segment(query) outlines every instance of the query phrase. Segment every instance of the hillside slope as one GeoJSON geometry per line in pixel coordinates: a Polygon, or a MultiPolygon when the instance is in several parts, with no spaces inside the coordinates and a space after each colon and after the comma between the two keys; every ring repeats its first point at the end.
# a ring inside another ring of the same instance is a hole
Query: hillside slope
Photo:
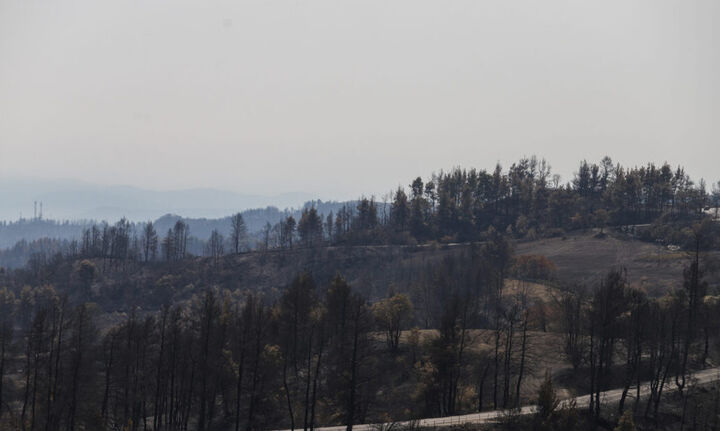
{"type": "MultiPolygon", "coordinates": [[[[309,272],[322,290],[336,273],[342,274],[349,283],[372,302],[385,296],[392,285],[393,290],[415,293],[421,284],[434,283],[434,271],[446,262],[451,261],[465,269],[471,269],[473,244],[453,244],[424,246],[371,246],[327,247],[308,249],[278,250],[225,256],[216,260],[205,258],[195,258],[172,264],[131,265],[124,268],[113,266],[113,262],[94,261],[100,273],[93,283],[94,298],[107,310],[122,310],[126,304],[145,304],[148,309],[164,303],[186,300],[201,289],[214,286],[236,292],[260,292],[273,299],[300,272],[309,272]]],[[[515,255],[542,255],[547,257],[558,267],[552,285],[571,288],[576,285],[592,286],[607,270],[617,267],[625,267],[630,285],[646,290],[651,296],[659,296],[671,289],[682,287],[683,269],[688,257],[682,252],[672,252],[659,245],[607,236],[599,240],[590,233],[515,244],[515,255]]],[[[711,290],[720,287],[720,274],[705,274],[711,290]]]]}

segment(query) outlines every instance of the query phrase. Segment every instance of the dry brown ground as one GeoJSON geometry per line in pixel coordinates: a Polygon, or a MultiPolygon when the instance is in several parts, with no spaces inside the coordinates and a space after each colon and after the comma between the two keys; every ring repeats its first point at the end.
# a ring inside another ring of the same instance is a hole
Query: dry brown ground
{"type": "MultiPolygon", "coordinates": [[[[624,267],[627,271],[628,280],[632,286],[645,289],[653,296],[658,296],[670,289],[682,287],[683,268],[688,262],[688,255],[683,252],[671,251],[661,245],[634,240],[625,240],[614,236],[608,235],[603,238],[596,238],[590,233],[570,235],[565,238],[552,238],[516,244],[516,254],[529,254],[544,255],[554,262],[558,269],[558,278],[565,282],[589,284],[597,281],[603,274],[612,268],[624,267]]],[[[711,286],[719,286],[717,276],[710,276],[711,286]]]]}
{"type": "Polygon", "coordinates": [[[535,302],[539,301],[546,304],[550,304],[554,303],[555,299],[559,298],[560,292],[553,287],[538,283],[521,280],[509,279],[505,281],[505,286],[503,290],[503,295],[509,297],[521,295],[525,295],[529,300],[535,302]]]}

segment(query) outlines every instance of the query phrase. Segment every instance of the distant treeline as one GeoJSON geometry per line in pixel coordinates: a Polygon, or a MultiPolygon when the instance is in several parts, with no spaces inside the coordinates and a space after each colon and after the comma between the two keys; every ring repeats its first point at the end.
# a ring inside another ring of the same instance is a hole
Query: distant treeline
{"type": "MultiPolygon", "coordinates": [[[[93,230],[110,232],[111,224],[91,220],[63,221],[36,218],[19,220],[11,222],[0,220],[0,267],[17,268],[26,265],[34,254],[43,254],[35,258],[46,259],[57,253],[76,254],[80,249],[80,243],[84,233],[93,230]]],[[[204,253],[206,239],[215,231],[229,237],[231,230],[231,216],[218,219],[194,218],[184,218],[180,216],[168,214],[151,223],[159,233],[173,228],[180,220],[188,230],[189,234],[187,252],[199,256],[204,253]]],[[[241,212],[247,229],[247,247],[252,248],[260,240],[262,230],[268,222],[273,224],[292,215],[300,216],[302,209],[290,209],[280,210],[274,206],[261,209],[250,209],[241,212]]],[[[114,226],[123,225],[130,238],[139,237],[146,224],[122,220],[114,226]]],[[[324,202],[319,200],[305,203],[304,207],[314,207],[326,212],[335,211],[346,203],[324,202]]]]}
{"type": "Polygon", "coordinates": [[[45,238],[58,239],[72,239],[79,238],[83,230],[97,222],[92,220],[60,221],[38,218],[31,219],[20,219],[16,221],[0,221],[0,249],[6,249],[14,246],[23,240],[29,243],[36,240],[45,238]]]}

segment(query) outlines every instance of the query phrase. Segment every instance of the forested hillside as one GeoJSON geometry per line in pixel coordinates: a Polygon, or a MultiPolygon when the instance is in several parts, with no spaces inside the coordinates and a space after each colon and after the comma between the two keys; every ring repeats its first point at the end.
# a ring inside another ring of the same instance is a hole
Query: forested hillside
{"type": "Polygon", "coordinates": [[[720,405],[717,386],[695,386],[693,376],[698,370],[720,366],[720,264],[720,225],[708,211],[720,195],[666,165],[627,169],[605,160],[599,165],[582,163],[574,180],[565,186],[553,181],[547,164],[531,158],[492,172],[459,169],[412,181],[408,190],[397,188],[384,203],[369,197],[337,207],[307,206],[296,216],[283,214],[253,237],[246,213],[229,216],[223,231],[209,220],[193,227],[187,220],[168,218],[138,226],[124,220],[112,225],[90,225],[73,241],[45,243],[23,268],[0,271],[0,428],[12,430],[55,429],[199,430],[312,429],[318,426],[386,422],[519,407],[538,402],[545,408],[527,418],[508,413],[495,427],[507,429],[612,429],[626,410],[643,429],[706,423],[709,430],[719,419],[708,406],[720,405]],[[589,403],[560,407],[557,398],[590,394],[589,403]],[[619,389],[623,398],[609,402],[600,396],[607,389],[619,389]],[[638,399],[634,392],[640,382],[650,382],[649,392],[638,399]],[[207,240],[194,236],[208,228],[207,240]]]}
{"type": "MultiPolygon", "coordinates": [[[[648,294],[667,277],[647,278],[654,271],[642,257],[614,270],[588,256],[582,271],[599,274],[583,281],[563,262],[574,257],[576,245],[569,251],[555,250],[559,266],[543,255],[515,253],[522,246],[528,252],[533,243],[514,244],[496,230],[483,244],[430,247],[374,246],[280,250],[152,263],[115,259],[58,259],[36,267],[3,274],[0,295],[2,307],[2,405],[0,421],[7,429],[58,427],[104,429],[271,429],[412,419],[512,407],[533,402],[543,390],[543,376],[549,371],[556,391],[566,394],[596,393],[619,386],[631,394],[618,405],[608,405],[594,397],[591,405],[557,410],[537,419],[553,429],[569,420],[574,430],[612,419],[617,409],[633,405],[650,428],[678,405],[667,393],[690,384],[694,370],[718,364],[718,274],[713,255],[706,251],[714,233],[707,222],[692,229],[698,250],[678,258],[658,244],[644,250],[659,259],[654,267],[674,266],[668,286],[648,294]],[[631,389],[636,380],[656,382],[650,398],[635,404],[631,389]]],[[[719,393],[687,391],[683,392],[683,409],[693,421],[711,418],[700,406],[718,399],[719,393]]],[[[621,235],[618,239],[587,234],[558,241],[583,243],[595,249],[608,249],[609,241],[644,244],[621,235]]],[[[536,248],[548,251],[542,239],[536,248]]]]}

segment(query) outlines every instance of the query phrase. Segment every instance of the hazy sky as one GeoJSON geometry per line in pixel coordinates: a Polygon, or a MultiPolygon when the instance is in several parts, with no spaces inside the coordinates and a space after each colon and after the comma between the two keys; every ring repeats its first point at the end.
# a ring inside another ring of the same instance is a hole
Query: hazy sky
{"type": "Polygon", "coordinates": [[[379,194],[398,184],[409,184],[412,177],[455,166],[490,168],[499,160],[505,166],[526,154],[546,157],[567,180],[581,159],[598,160],[606,154],[625,164],[668,161],[685,165],[693,177],[717,181],[720,177],[720,6],[717,0],[508,1],[344,0],[312,1],[0,0],[0,177],[78,178],[101,184],[127,184],[159,189],[209,186],[245,192],[276,193],[291,191],[317,192],[321,198],[354,198],[361,192],[379,194]]]}

